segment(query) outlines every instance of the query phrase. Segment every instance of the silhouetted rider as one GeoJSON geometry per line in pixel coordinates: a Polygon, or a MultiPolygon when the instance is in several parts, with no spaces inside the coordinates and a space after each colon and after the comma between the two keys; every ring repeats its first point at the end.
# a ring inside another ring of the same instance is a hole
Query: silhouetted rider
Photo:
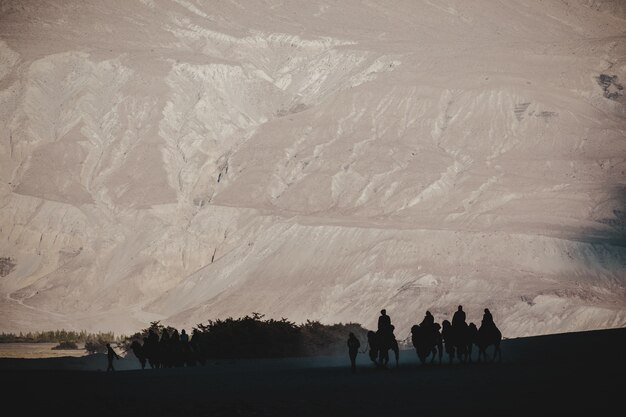
{"type": "Polygon", "coordinates": [[[465,323],[466,319],[466,315],[464,311],[463,310],[462,306],[458,305],[458,310],[454,313],[451,325],[452,324],[453,327],[457,327],[467,324],[465,323]]]}
{"type": "Polygon", "coordinates": [[[386,310],[384,309],[382,310],[381,311],[381,315],[378,320],[378,331],[382,334],[388,335],[391,331],[391,321],[390,317],[386,314],[386,310]]]}
{"type": "Polygon", "coordinates": [[[425,316],[423,320],[420,324],[420,327],[432,329],[434,325],[434,318],[432,314],[428,311],[427,310],[425,316]]]}
{"type": "Polygon", "coordinates": [[[493,320],[493,317],[488,308],[484,308],[484,314],[482,320],[481,326],[487,328],[491,328],[495,327],[495,324],[493,320]]]}
{"type": "Polygon", "coordinates": [[[490,312],[488,308],[485,309],[485,314],[483,314],[483,319],[481,323],[480,324],[480,329],[487,332],[486,334],[487,334],[491,335],[496,327],[496,325],[493,321],[493,317],[490,312]]]}

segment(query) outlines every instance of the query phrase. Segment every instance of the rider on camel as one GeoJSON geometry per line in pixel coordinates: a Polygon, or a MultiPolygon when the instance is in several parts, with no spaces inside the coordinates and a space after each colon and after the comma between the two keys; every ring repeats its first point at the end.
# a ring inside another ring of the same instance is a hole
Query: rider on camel
{"type": "Polygon", "coordinates": [[[378,320],[378,331],[382,333],[388,333],[390,329],[391,325],[391,321],[390,316],[387,315],[385,309],[381,309],[381,315],[378,320]]]}
{"type": "Polygon", "coordinates": [[[454,314],[452,320],[452,326],[456,328],[462,326],[466,325],[466,315],[461,305],[459,305],[457,310],[454,314]]]}
{"type": "Polygon", "coordinates": [[[434,318],[430,311],[426,311],[425,317],[424,318],[422,322],[420,323],[420,327],[427,328],[433,328],[434,324],[434,318]]]}
{"type": "Polygon", "coordinates": [[[382,336],[386,340],[393,340],[393,332],[394,326],[392,326],[390,316],[387,315],[385,309],[381,309],[381,315],[378,320],[378,334],[382,336]]]}
{"type": "Polygon", "coordinates": [[[482,320],[481,327],[490,328],[495,327],[495,324],[493,320],[493,317],[488,308],[484,308],[484,314],[482,320]]]}

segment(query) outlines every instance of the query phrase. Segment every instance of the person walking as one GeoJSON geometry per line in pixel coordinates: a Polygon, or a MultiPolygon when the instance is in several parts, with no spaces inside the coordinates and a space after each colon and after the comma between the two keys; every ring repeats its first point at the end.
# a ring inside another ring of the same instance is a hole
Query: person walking
{"type": "Polygon", "coordinates": [[[360,343],[354,334],[355,333],[350,332],[349,337],[347,342],[351,364],[351,369],[352,373],[356,373],[356,358],[360,347],[360,343]]]}
{"type": "Polygon", "coordinates": [[[108,363],[107,372],[111,371],[115,371],[114,367],[113,366],[113,360],[116,359],[121,359],[121,358],[113,349],[109,343],[106,344],[107,351],[107,355],[108,363]]]}

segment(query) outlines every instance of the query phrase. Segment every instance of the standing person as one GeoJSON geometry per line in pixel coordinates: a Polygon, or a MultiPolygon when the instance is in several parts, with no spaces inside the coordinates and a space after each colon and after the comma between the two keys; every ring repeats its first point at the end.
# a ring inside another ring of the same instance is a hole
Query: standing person
{"type": "Polygon", "coordinates": [[[351,369],[352,373],[356,373],[356,359],[360,345],[359,340],[355,337],[354,333],[350,332],[349,337],[347,343],[349,351],[349,355],[351,363],[351,369]]]}
{"type": "Polygon", "coordinates": [[[119,355],[113,350],[109,343],[106,344],[107,350],[107,355],[108,363],[107,372],[112,371],[114,371],[113,362],[114,359],[121,359],[119,355]]]}

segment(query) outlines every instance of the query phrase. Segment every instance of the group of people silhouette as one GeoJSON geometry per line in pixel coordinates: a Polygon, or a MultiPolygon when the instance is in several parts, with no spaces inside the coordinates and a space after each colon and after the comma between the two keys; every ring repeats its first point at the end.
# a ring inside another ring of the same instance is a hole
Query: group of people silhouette
{"type": "MultiPolygon", "coordinates": [[[[191,340],[186,332],[183,328],[180,333],[175,329],[170,333],[167,329],[163,329],[160,336],[154,331],[150,329],[147,336],[143,338],[143,344],[136,340],[131,343],[130,348],[140,363],[143,370],[148,363],[151,368],[164,368],[186,366],[194,366],[196,363],[205,364],[205,358],[201,353],[201,341],[194,330],[191,340]]],[[[107,371],[114,371],[113,363],[114,359],[120,359],[119,355],[112,348],[109,343],[106,343],[108,364],[107,371]]]]}
{"type": "MultiPolygon", "coordinates": [[[[428,310],[419,325],[411,326],[411,339],[418,357],[423,364],[429,359],[433,362],[438,358],[441,364],[444,351],[448,356],[451,364],[456,357],[461,362],[472,362],[473,344],[478,347],[478,361],[486,357],[486,347],[494,346],[494,360],[500,353],[500,343],[502,336],[495,323],[489,309],[485,309],[479,329],[474,323],[467,323],[465,310],[460,305],[450,321],[445,319],[441,325],[435,322],[434,316],[428,310]]],[[[143,339],[143,344],[136,340],[131,343],[130,348],[144,370],[147,364],[152,368],[162,368],[203,365],[210,356],[210,348],[212,344],[200,330],[194,329],[190,338],[184,329],[179,333],[177,329],[161,329],[161,336],[151,328],[143,339]]],[[[394,333],[395,328],[384,308],[378,320],[377,331],[367,331],[367,340],[370,360],[377,366],[386,367],[389,361],[389,350],[394,353],[397,367],[399,359],[399,346],[394,333]]],[[[347,343],[352,372],[356,372],[356,361],[361,344],[354,333],[350,333],[347,343]]],[[[108,372],[114,370],[113,361],[120,358],[107,343],[108,372]]]]}
{"type": "Polygon", "coordinates": [[[147,336],[143,338],[143,345],[136,340],[132,342],[130,347],[134,354],[140,362],[143,370],[148,363],[151,368],[165,368],[187,366],[193,366],[197,363],[204,364],[204,356],[200,354],[200,341],[195,331],[193,331],[191,339],[183,328],[180,333],[175,329],[170,333],[167,329],[163,329],[160,336],[154,331],[150,329],[147,336]]]}
{"type": "MultiPolygon", "coordinates": [[[[486,357],[486,350],[488,346],[494,345],[494,352],[493,359],[501,357],[500,346],[502,336],[500,331],[495,324],[491,312],[485,307],[480,327],[479,329],[474,323],[466,323],[466,314],[461,305],[452,317],[452,321],[444,320],[441,325],[435,322],[434,316],[428,310],[419,325],[411,326],[411,338],[418,357],[423,364],[431,356],[431,364],[438,356],[440,364],[445,350],[451,364],[456,357],[461,362],[471,362],[473,345],[478,346],[478,361],[486,357]]],[[[378,320],[378,328],[376,332],[370,330],[367,334],[370,360],[379,367],[386,367],[389,360],[389,350],[394,351],[397,365],[399,358],[399,349],[390,317],[384,308],[378,320]]],[[[361,344],[354,334],[350,333],[347,341],[352,372],[356,372],[356,358],[361,344]]]]}

